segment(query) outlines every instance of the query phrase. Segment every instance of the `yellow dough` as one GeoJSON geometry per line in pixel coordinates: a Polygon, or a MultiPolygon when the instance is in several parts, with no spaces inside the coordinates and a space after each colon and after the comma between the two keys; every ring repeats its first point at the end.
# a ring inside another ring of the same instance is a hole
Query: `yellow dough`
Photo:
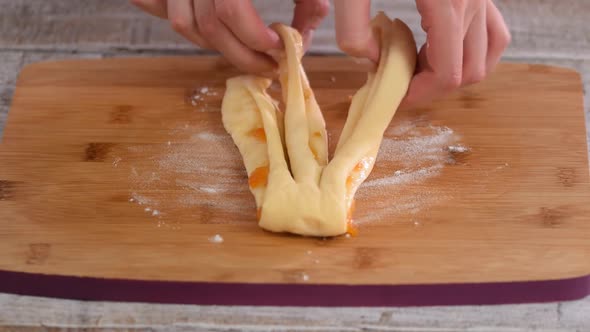
{"type": "Polygon", "coordinates": [[[301,64],[302,50],[301,38],[297,31],[284,25],[273,26],[284,42],[285,51],[279,59],[280,80],[286,107],[284,114],[278,109],[278,103],[265,92],[272,82],[265,78],[247,75],[228,79],[222,106],[223,124],[240,151],[249,177],[249,187],[255,198],[258,209],[259,226],[272,232],[286,232],[312,236],[334,236],[346,233],[350,226],[355,192],[371,171],[384,133],[406,92],[415,67],[416,57],[416,46],[411,32],[405,24],[398,20],[392,21],[381,12],[372,21],[374,32],[379,35],[381,44],[380,62],[375,73],[370,73],[366,83],[353,97],[348,116],[332,160],[328,162],[327,136],[323,117],[301,64]]]}

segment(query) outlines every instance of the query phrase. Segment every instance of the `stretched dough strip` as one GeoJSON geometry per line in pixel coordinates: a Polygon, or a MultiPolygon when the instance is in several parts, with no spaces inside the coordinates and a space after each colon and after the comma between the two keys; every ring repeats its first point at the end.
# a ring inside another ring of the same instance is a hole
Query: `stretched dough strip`
{"type": "Polygon", "coordinates": [[[283,97],[286,106],[285,113],[285,140],[291,166],[291,171],[296,181],[301,182],[307,181],[317,183],[320,177],[322,169],[327,163],[327,145],[325,140],[312,139],[314,133],[319,132],[321,138],[326,136],[324,119],[318,106],[301,63],[301,58],[303,53],[301,36],[297,31],[281,24],[273,24],[272,28],[279,34],[285,44],[285,53],[278,59],[280,71],[280,78],[283,88],[283,97]]]}
{"type": "Polygon", "coordinates": [[[381,13],[372,20],[373,27],[381,42],[381,60],[375,73],[370,73],[367,82],[355,95],[333,159],[328,163],[327,136],[323,117],[301,64],[302,47],[300,35],[294,29],[281,25],[273,25],[285,44],[285,52],[279,59],[280,77],[286,109],[284,115],[276,108],[277,103],[265,92],[271,82],[267,79],[251,76],[241,76],[228,80],[227,87],[222,106],[223,123],[239,149],[249,176],[249,184],[259,210],[259,225],[263,228],[275,232],[285,232],[315,236],[334,236],[348,232],[354,202],[353,198],[356,191],[372,170],[383,134],[406,92],[415,67],[416,48],[411,31],[404,23],[398,20],[392,21],[381,13]]]}

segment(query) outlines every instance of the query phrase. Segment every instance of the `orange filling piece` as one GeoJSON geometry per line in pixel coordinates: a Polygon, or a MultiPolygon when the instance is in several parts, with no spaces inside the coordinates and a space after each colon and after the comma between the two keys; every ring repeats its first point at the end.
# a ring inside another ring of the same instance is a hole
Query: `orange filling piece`
{"type": "Polygon", "coordinates": [[[257,220],[259,221],[261,218],[262,211],[262,207],[259,207],[257,210],[257,220]]]}
{"type": "Polygon", "coordinates": [[[304,99],[307,101],[310,97],[312,93],[312,92],[309,88],[305,88],[303,91],[304,99]]]}
{"type": "Polygon", "coordinates": [[[257,167],[250,175],[249,178],[249,185],[251,188],[255,188],[262,187],[266,186],[268,181],[269,167],[267,166],[257,167]]]}
{"type": "Polygon", "coordinates": [[[249,135],[253,137],[262,142],[266,142],[266,137],[265,133],[264,128],[258,128],[251,131],[250,131],[249,135]]]}
{"type": "Polygon", "coordinates": [[[346,182],[346,187],[349,192],[352,188],[352,187],[354,180],[354,174],[358,173],[363,170],[364,165],[363,164],[362,162],[359,162],[353,169],[350,175],[347,177],[346,182]]]}
{"type": "Polygon", "coordinates": [[[364,166],[362,162],[360,162],[354,167],[353,172],[361,172],[359,171],[363,170],[363,168],[364,166]]]}
{"type": "Polygon", "coordinates": [[[316,160],[318,160],[318,156],[317,152],[313,146],[312,147],[311,143],[309,143],[309,147],[316,160]]]}
{"type": "Polygon", "coordinates": [[[347,232],[349,235],[354,237],[358,235],[359,232],[357,227],[353,225],[352,221],[349,221],[347,225],[347,232]]]}
{"type": "Polygon", "coordinates": [[[346,180],[346,188],[348,192],[350,192],[352,188],[353,182],[353,176],[351,175],[349,175],[346,180]]]}

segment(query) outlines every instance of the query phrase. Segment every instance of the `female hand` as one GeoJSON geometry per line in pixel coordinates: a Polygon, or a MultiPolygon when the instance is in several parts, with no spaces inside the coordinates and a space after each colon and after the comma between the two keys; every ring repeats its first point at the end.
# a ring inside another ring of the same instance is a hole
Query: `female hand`
{"type": "MultiPolygon", "coordinates": [[[[275,69],[276,63],[266,53],[271,50],[282,48],[282,43],[276,33],[265,25],[250,0],[131,0],[132,3],[151,14],[169,20],[173,29],[187,39],[203,48],[216,50],[223,54],[230,62],[243,71],[254,73],[268,72],[275,69]]],[[[296,0],[292,25],[303,35],[305,47],[309,45],[314,30],[328,13],[329,9],[329,0],[296,0]]]]}
{"type": "MultiPolygon", "coordinates": [[[[404,105],[413,105],[423,103],[448,93],[461,86],[472,84],[483,80],[499,62],[502,54],[510,41],[510,34],[501,14],[491,0],[416,0],[417,9],[422,18],[421,25],[427,36],[426,43],[420,48],[416,73],[410,84],[404,105]]],[[[345,52],[356,57],[364,57],[376,62],[379,60],[378,42],[371,32],[369,24],[370,0],[334,0],[336,16],[336,34],[339,47],[345,52]]]]}

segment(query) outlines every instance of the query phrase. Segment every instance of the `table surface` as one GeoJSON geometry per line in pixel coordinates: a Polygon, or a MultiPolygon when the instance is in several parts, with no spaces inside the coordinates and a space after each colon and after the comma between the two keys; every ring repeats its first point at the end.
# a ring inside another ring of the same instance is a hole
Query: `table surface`
{"type": "MultiPolygon", "coordinates": [[[[0,329],[53,327],[106,329],[111,330],[146,329],[154,330],[187,329],[226,331],[236,330],[405,331],[590,331],[590,298],[573,302],[515,305],[397,308],[326,308],[226,307],[70,301],[0,294],[0,329]]],[[[0,135],[5,122],[18,73],[23,66],[39,61],[72,58],[97,58],[121,56],[188,55],[200,52],[172,32],[167,22],[147,16],[123,0],[0,0],[0,127],[0,135]]],[[[590,27],[587,23],[590,2],[585,0],[496,0],[512,31],[513,41],[503,61],[541,63],[570,67],[581,72],[586,92],[590,86],[590,27]]],[[[384,10],[392,17],[400,17],[414,29],[418,43],[424,42],[424,34],[420,29],[420,19],[416,12],[414,2],[409,0],[373,1],[373,11],[384,10]]],[[[291,1],[274,2],[254,1],[266,22],[290,22],[291,1]]],[[[333,18],[331,14],[316,32],[312,53],[337,53],[333,31],[333,18]]],[[[586,124],[589,128],[588,95],[585,95],[586,124]]]]}

